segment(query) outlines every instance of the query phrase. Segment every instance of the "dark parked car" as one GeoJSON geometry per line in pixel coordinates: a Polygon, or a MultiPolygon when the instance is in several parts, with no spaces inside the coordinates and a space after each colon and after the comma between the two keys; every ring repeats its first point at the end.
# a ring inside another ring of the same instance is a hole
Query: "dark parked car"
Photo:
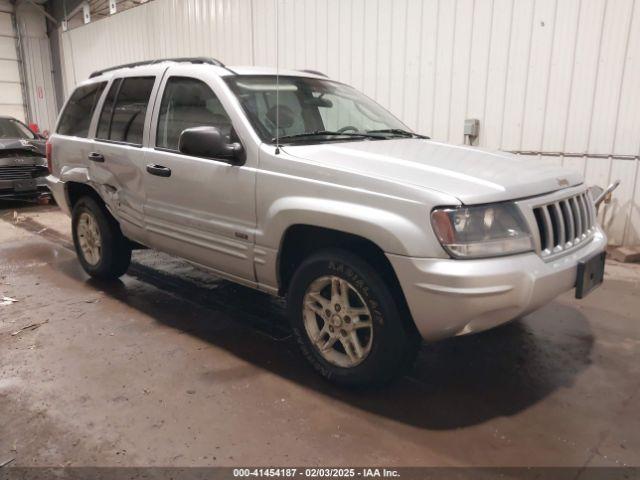
{"type": "Polygon", "coordinates": [[[13,117],[0,116],[0,199],[11,198],[37,198],[48,191],[45,180],[48,172],[45,150],[45,138],[33,132],[23,123],[13,117]]]}

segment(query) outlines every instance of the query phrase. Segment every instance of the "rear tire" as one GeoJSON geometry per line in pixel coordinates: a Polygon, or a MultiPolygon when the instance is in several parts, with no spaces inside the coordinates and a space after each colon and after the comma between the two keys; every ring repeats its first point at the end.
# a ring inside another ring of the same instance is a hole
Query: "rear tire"
{"type": "Polygon", "coordinates": [[[316,370],[328,380],[345,386],[358,387],[383,385],[395,379],[407,371],[413,364],[421,342],[414,332],[405,326],[399,306],[386,283],[368,263],[349,252],[335,249],[318,252],[302,262],[292,277],[287,299],[289,317],[295,337],[304,355],[316,370]]]}
{"type": "Polygon", "coordinates": [[[105,280],[113,280],[123,275],[129,267],[131,258],[131,247],[129,241],[123,235],[117,222],[108,211],[104,205],[100,204],[93,198],[86,196],[79,199],[73,208],[72,219],[72,232],[74,245],[80,262],[84,270],[92,277],[105,280]]]}

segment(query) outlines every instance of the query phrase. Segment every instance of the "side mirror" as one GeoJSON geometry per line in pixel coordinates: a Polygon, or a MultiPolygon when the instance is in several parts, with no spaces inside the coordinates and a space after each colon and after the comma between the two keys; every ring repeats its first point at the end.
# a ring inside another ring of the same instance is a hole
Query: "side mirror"
{"type": "Polygon", "coordinates": [[[209,126],[204,126],[186,129],[182,132],[179,139],[179,150],[182,154],[200,157],[221,159],[226,160],[235,165],[240,165],[245,162],[244,151],[240,143],[228,143],[218,128],[209,126]]]}

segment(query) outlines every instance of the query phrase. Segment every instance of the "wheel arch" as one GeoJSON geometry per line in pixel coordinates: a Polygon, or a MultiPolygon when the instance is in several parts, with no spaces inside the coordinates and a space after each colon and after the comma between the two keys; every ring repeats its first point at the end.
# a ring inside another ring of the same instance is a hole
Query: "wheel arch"
{"type": "Polygon", "coordinates": [[[65,184],[65,194],[69,210],[72,211],[75,205],[80,198],[84,196],[88,196],[92,198],[102,205],[106,206],[99,194],[93,187],[85,183],[73,181],[67,181],[65,184]]]}
{"type": "Polygon", "coordinates": [[[425,249],[423,240],[425,236],[424,225],[419,224],[416,213],[422,221],[426,217],[421,206],[410,210],[401,215],[386,205],[369,205],[342,200],[334,200],[309,196],[285,196],[274,201],[264,212],[264,221],[265,229],[262,235],[262,245],[280,245],[285,234],[291,227],[300,224],[311,225],[354,235],[370,240],[377,245],[385,252],[406,255],[425,249]]]}
{"type": "Polygon", "coordinates": [[[381,247],[371,240],[359,235],[343,231],[310,224],[298,223],[288,227],[282,236],[276,265],[279,295],[286,295],[292,278],[299,265],[309,256],[319,251],[331,249],[338,249],[346,251],[369,263],[380,275],[389,288],[396,301],[408,328],[412,331],[417,331],[411,315],[399,281],[395,271],[381,247]]]}

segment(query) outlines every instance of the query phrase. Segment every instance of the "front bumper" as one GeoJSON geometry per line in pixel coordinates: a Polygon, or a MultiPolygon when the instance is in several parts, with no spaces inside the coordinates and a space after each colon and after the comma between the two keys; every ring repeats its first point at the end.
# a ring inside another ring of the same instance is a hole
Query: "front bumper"
{"type": "Polygon", "coordinates": [[[27,190],[16,190],[14,187],[14,180],[0,180],[0,198],[5,199],[33,198],[48,193],[48,186],[45,175],[41,177],[36,177],[36,183],[35,188],[27,190]]]}
{"type": "Polygon", "coordinates": [[[478,332],[489,329],[536,310],[559,295],[575,287],[578,262],[604,250],[606,246],[606,237],[599,227],[592,238],[580,248],[553,260],[545,261],[534,252],[490,259],[464,260],[416,258],[387,254],[399,280],[415,323],[424,340],[432,340],[478,332]]]}

